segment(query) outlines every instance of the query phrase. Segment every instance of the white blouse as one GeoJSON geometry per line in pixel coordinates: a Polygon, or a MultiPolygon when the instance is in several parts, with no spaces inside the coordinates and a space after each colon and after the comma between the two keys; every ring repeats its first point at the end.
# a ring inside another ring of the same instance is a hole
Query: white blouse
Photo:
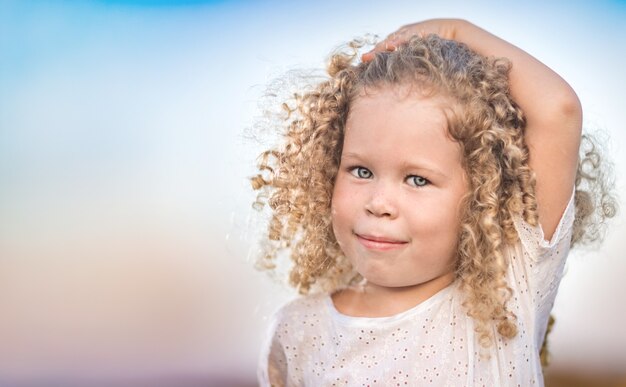
{"type": "Polygon", "coordinates": [[[569,248],[574,217],[574,195],[573,193],[551,241],[545,241],[542,228],[531,226],[518,217],[513,220],[521,242],[506,250],[510,265],[507,272],[507,281],[514,293],[507,307],[517,316],[518,334],[512,339],[504,340],[493,330],[496,343],[480,354],[480,345],[474,332],[474,322],[466,313],[461,303],[464,298],[455,282],[413,308],[389,317],[354,317],[345,315],[336,310],[329,294],[315,294],[295,299],[280,308],[273,316],[263,350],[259,359],[258,378],[261,386],[508,386],[544,386],[539,354],[569,248]]]}

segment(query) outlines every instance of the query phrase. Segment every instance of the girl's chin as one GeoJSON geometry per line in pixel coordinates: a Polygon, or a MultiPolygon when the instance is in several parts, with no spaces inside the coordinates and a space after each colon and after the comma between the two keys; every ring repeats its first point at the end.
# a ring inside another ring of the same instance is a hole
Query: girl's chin
{"type": "Polygon", "coordinates": [[[397,273],[394,277],[393,273],[385,274],[386,273],[375,272],[364,270],[365,271],[358,271],[365,280],[368,285],[377,287],[382,288],[398,288],[408,286],[403,283],[397,281],[397,273]]]}
{"type": "Polygon", "coordinates": [[[402,271],[384,272],[370,268],[362,267],[357,267],[357,271],[364,279],[366,284],[372,287],[383,288],[396,291],[415,289],[422,287],[444,287],[450,284],[454,279],[453,273],[445,273],[439,276],[422,278],[404,278],[404,280],[400,279],[404,273],[402,271]]]}

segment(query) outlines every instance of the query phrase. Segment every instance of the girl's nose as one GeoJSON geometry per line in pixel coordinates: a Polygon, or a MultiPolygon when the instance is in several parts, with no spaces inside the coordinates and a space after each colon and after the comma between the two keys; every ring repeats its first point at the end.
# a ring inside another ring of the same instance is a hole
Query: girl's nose
{"type": "Polygon", "coordinates": [[[378,217],[385,217],[394,218],[398,216],[398,211],[395,205],[391,201],[388,193],[380,192],[376,192],[371,198],[365,205],[365,209],[367,213],[378,217]]]}

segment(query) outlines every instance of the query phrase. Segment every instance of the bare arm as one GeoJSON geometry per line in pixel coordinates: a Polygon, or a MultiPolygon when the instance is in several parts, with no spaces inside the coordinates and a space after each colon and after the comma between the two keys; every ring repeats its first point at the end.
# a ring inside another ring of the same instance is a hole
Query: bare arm
{"type": "MultiPolygon", "coordinates": [[[[512,63],[509,79],[512,97],[525,113],[527,121],[525,140],[529,148],[529,162],[536,175],[536,195],[538,206],[539,219],[546,239],[550,240],[570,197],[575,181],[582,125],[582,113],[580,103],[576,94],[566,81],[548,67],[524,51],[488,32],[466,21],[457,19],[435,19],[404,26],[377,45],[373,51],[391,50],[409,39],[412,35],[434,33],[446,38],[463,42],[475,51],[485,56],[508,58],[512,63]]],[[[375,53],[371,52],[363,56],[364,61],[371,60],[375,53]]]]}

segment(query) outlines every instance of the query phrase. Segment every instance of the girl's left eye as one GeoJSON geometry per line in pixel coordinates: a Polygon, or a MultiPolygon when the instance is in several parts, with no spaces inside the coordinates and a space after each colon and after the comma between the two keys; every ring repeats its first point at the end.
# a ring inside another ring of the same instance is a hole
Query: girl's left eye
{"type": "Polygon", "coordinates": [[[426,178],[420,176],[414,175],[412,175],[407,177],[407,182],[408,180],[409,184],[417,187],[421,187],[426,185],[430,183],[429,182],[426,178]]]}
{"type": "Polygon", "coordinates": [[[366,168],[358,166],[356,167],[350,168],[350,173],[356,177],[363,179],[367,179],[371,178],[372,174],[372,172],[366,168]]]}

